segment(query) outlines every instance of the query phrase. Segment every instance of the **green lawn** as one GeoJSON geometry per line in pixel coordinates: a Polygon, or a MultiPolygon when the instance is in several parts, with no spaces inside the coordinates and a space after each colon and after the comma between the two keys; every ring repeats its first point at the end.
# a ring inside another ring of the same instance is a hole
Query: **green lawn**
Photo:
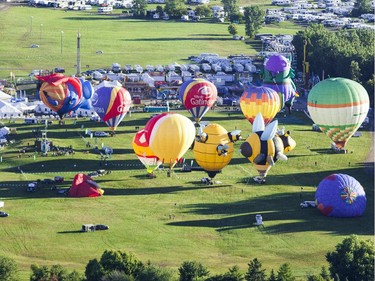
{"type": "MultiPolygon", "coordinates": [[[[17,77],[28,75],[34,69],[52,69],[56,67],[64,67],[68,74],[76,74],[77,50],[77,33],[81,33],[81,70],[110,67],[112,63],[116,62],[122,64],[139,64],[143,66],[150,64],[157,64],[166,65],[174,62],[188,63],[187,57],[204,53],[217,53],[222,56],[233,54],[254,54],[258,51],[251,44],[247,44],[243,41],[234,41],[228,33],[228,23],[212,23],[204,21],[198,23],[174,21],[157,21],[139,20],[122,17],[118,12],[114,15],[99,15],[94,11],[65,11],[58,9],[19,7],[13,7],[2,12],[0,19],[0,32],[2,40],[0,47],[0,77],[7,78],[12,71],[17,77]],[[29,48],[33,44],[37,44],[40,48],[29,48]],[[99,50],[103,51],[103,54],[95,54],[99,50]]],[[[283,23],[279,25],[266,25],[260,31],[274,34],[287,33],[294,34],[300,27],[290,23],[283,23]]],[[[239,35],[245,35],[244,25],[239,25],[239,35]]]]}
{"type": "MultiPolygon", "coordinates": [[[[348,144],[348,154],[335,154],[330,152],[330,140],[322,133],[311,131],[311,122],[300,112],[296,112],[291,116],[277,115],[280,125],[290,131],[298,146],[288,154],[289,160],[285,162],[280,161],[271,169],[264,185],[255,184],[250,178],[258,173],[253,167],[238,151],[241,141],[236,142],[233,160],[214,179],[221,182],[210,186],[201,183],[200,179],[207,175],[203,172],[182,173],[180,167],[176,167],[171,177],[167,177],[166,171],[156,171],[156,179],[149,179],[144,168],[134,154],[132,148],[132,139],[136,131],[135,126],[143,127],[151,114],[134,113],[123,120],[115,137],[99,138],[96,143],[111,146],[115,151],[107,166],[99,166],[99,156],[91,151],[87,155],[86,140],[94,143],[95,139],[82,139],[85,129],[108,131],[104,124],[81,119],[76,121],[66,118],[66,125],[58,125],[56,121],[49,128],[47,137],[59,146],[73,146],[76,152],[73,156],[37,156],[34,161],[32,145],[34,140],[32,129],[45,128],[40,125],[25,125],[18,122],[4,124],[18,129],[12,137],[15,142],[0,152],[2,159],[0,166],[1,179],[0,184],[1,200],[5,201],[5,211],[10,212],[10,217],[1,219],[2,245],[0,254],[14,258],[21,268],[22,280],[28,280],[30,264],[48,265],[57,264],[82,272],[90,259],[99,258],[105,249],[123,250],[131,252],[143,260],[174,269],[177,277],[177,269],[184,260],[197,260],[207,266],[212,273],[224,273],[230,266],[237,265],[245,273],[249,261],[257,257],[269,273],[272,268],[276,270],[284,262],[290,263],[296,276],[300,279],[311,273],[318,273],[322,265],[327,265],[324,255],[350,234],[356,234],[365,239],[373,238],[374,228],[373,175],[366,173],[364,163],[371,145],[371,134],[361,130],[362,137],[351,139],[348,144]],[[314,200],[315,188],[324,177],[333,173],[346,173],[358,179],[366,190],[368,203],[365,215],[359,218],[341,219],[324,217],[317,209],[300,209],[299,203],[304,200],[314,200]],[[99,168],[109,168],[113,173],[96,179],[106,193],[100,198],[66,198],[46,188],[33,193],[26,192],[26,184],[31,181],[60,175],[65,177],[64,187],[68,187],[77,171],[89,172],[99,168]],[[110,225],[110,230],[102,232],[84,233],[77,232],[83,223],[102,223],[110,225]],[[258,228],[253,225],[256,213],[262,213],[266,228],[258,228]],[[18,149],[28,145],[29,151],[18,158],[18,149]]],[[[228,130],[241,129],[243,137],[250,134],[251,126],[240,113],[214,112],[210,110],[202,120],[219,123],[228,130]]],[[[193,161],[192,151],[185,153],[186,163],[193,161]]],[[[188,115],[184,110],[178,113],[188,115]]]]}

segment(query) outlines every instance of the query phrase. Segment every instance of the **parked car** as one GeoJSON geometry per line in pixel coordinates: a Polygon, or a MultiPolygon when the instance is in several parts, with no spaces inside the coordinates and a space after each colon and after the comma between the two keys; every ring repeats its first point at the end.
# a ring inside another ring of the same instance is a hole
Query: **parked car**
{"type": "Polygon", "coordinates": [[[29,48],[39,48],[39,45],[35,44],[33,44],[29,46],[31,47],[29,48]]]}
{"type": "Polygon", "coordinates": [[[109,226],[102,224],[98,224],[96,225],[95,226],[95,230],[108,230],[109,228],[109,226]]]}
{"type": "Polygon", "coordinates": [[[100,131],[96,131],[98,132],[94,132],[94,136],[97,137],[104,137],[108,136],[108,133],[100,131]]]}
{"type": "Polygon", "coordinates": [[[315,208],[316,206],[316,202],[314,201],[305,201],[301,203],[300,202],[300,207],[303,208],[315,208]]]}
{"type": "Polygon", "coordinates": [[[0,212],[0,217],[7,217],[10,215],[8,213],[1,211],[0,212]]]}

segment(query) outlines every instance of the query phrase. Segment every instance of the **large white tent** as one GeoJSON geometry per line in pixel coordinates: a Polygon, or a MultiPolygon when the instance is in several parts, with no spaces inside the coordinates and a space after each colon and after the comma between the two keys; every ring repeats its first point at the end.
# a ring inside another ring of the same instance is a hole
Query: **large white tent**
{"type": "Polygon", "coordinates": [[[0,90],[0,100],[9,101],[12,97],[4,92],[0,90]]]}
{"type": "Polygon", "coordinates": [[[9,103],[2,100],[0,100],[0,118],[9,118],[14,117],[12,118],[22,117],[22,112],[18,109],[9,103]]]}

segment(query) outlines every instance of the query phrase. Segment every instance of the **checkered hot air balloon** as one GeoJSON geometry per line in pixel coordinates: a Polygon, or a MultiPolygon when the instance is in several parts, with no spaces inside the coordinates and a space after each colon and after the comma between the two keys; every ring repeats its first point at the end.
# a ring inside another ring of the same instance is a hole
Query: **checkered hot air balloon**
{"type": "Polygon", "coordinates": [[[363,215],[366,207],[366,197],[365,192],[361,184],[354,178],[346,174],[332,174],[323,179],[319,184],[315,194],[318,209],[326,216],[337,217],[357,217],[363,215]]]}
{"type": "Polygon", "coordinates": [[[279,96],[277,92],[271,88],[262,86],[259,87],[255,86],[249,86],[243,93],[240,99],[240,104],[241,110],[247,120],[252,124],[254,120],[258,113],[261,113],[263,117],[265,125],[269,124],[280,110],[281,105],[279,96]]]}
{"type": "Polygon", "coordinates": [[[114,131],[126,115],[129,110],[132,103],[131,96],[129,92],[123,87],[119,83],[115,82],[103,81],[97,86],[95,88],[94,94],[92,98],[92,105],[96,113],[100,116],[101,120],[105,122],[109,127],[111,131],[114,131]]]}
{"type": "Polygon", "coordinates": [[[335,144],[339,149],[344,148],[348,141],[358,129],[366,117],[369,109],[369,97],[367,92],[361,84],[352,80],[344,78],[329,78],[318,83],[312,88],[308,96],[308,110],[312,119],[319,127],[335,144]]]}
{"type": "Polygon", "coordinates": [[[197,124],[201,119],[214,104],[217,98],[217,89],[215,85],[209,81],[205,79],[201,78],[194,78],[187,81],[182,84],[179,91],[179,97],[185,107],[190,113],[194,118],[197,124]]]}

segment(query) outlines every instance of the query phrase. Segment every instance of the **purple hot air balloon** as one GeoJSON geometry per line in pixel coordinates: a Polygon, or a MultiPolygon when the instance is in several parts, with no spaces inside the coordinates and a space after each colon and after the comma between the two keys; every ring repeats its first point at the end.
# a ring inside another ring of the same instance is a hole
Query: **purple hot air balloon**
{"type": "Polygon", "coordinates": [[[337,217],[357,217],[363,215],[366,207],[366,199],[365,192],[361,184],[354,178],[346,174],[333,174],[323,179],[319,184],[315,194],[318,209],[326,216],[337,217]]]}

